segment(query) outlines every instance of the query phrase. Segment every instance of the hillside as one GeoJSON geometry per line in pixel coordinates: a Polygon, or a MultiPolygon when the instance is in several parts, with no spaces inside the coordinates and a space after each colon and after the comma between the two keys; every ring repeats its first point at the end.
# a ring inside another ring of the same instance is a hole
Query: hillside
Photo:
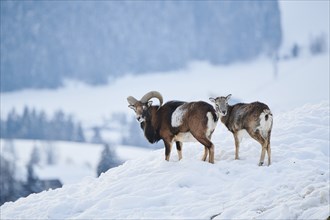
{"type": "Polygon", "coordinates": [[[323,100],[329,100],[329,53],[316,56],[310,56],[279,62],[277,75],[275,76],[272,64],[268,59],[262,59],[249,63],[239,63],[228,66],[215,66],[205,62],[199,62],[191,63],[187,68],[165,73],[161,72],[139,76],[130,75],[117,80],[115,83],[104,86],[94,87],[73,82],[69,83],[66,87],[58,90],[27,90],[1,94],[1,117],[5,118],[14,107],[18,112],[23,112],[24,106],[44,110],[48,115],[52,115],[56,110],[61,109],[68,114],[73,114],[77,119],[81,120],[84,127],[99,125],[104,119],[108,119],[112,113],[124,112],[133,118],[133,111],[128,108],[126,98],[131,95],[141,98],[147,91],[158,90],[164,97],[164,101],[175,100],[207,100],[211,96],[233,94],[233,100],[248,102],[257,100],[265,102],[276,112],[284,112],[292,108],[298,107],[307,103],[318,103],[323,100]]]}
{"type": "Polygon", "coordinates": [[[207,219],[216,214],[220,214],[213,219],[326,219],[330,214],[329,205],[329,102],[321,102],[315,105],[305,105],[287,112],[275,115],[272,139],[272,146],[273,164],[269,166],[258,167],[257,163],[260,155],[260,146],[254,141],[246,138],[241,147],[241,160],[234,160],[233,138],[223,125],[219,124],[213,137],[216,148],[215,165],[200,161],[202,153],[202,147],[198,144],[185,144],[183,148],[183,160],[178,162],[176,152],[172,152],[170,163],[163,160],[163,149],[151,152],[139,158],[128,161],[122,165],[109,171],[98,178],[86,178],[78,184],[66,185],[60,189],[35,194],[12,203],[5,203],[1,208],[1,219],[121,219],[125,218],[136,219],[207,219]]]}

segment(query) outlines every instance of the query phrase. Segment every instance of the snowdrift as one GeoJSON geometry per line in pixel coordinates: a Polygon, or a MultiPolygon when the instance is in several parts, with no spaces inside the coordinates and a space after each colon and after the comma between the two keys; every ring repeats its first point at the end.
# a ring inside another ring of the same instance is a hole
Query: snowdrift
{"type": "Polygon", "coordinates": [[[274,124],[271,144],[272,148],[273,164],[269,166],[258,167],[257,165],[261,150],[259,144],[251,139],[245,139],[241,146],[240,160],[234,160],[234,144],[232,136],[220,123],[213,137],[216,148],[215,164],[199,161],[203,151],[202,145],[185,143],[183,147],[183,159],[179,162],[176,152],[172,151],[170,162],[164,161],[164,149],[146,153],[143,157],[128,161],[119,167],[110,170],[98,178],[86,178],[78,184],[66,185],[62,188],[31,195],[14,202],[5,203],[1,208],[1,219],[140,219],[210,219],[212,216],[217,219],[326,219],[329,215],[329,102],[322,102],[316,105],[307,105],[279,115],[274,115],[274,124]]]}

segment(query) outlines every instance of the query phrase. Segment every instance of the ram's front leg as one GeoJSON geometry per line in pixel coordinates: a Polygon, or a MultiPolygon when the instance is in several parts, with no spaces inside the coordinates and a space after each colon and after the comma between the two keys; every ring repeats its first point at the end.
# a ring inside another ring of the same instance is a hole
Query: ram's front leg
{"type": "Polygon", "coordinates": [[[171,150],[172,146],[172,142],[164,140],[162,141],[164,141],[165,149],[165,160],[169,161],[170,157],[171,150]]]}

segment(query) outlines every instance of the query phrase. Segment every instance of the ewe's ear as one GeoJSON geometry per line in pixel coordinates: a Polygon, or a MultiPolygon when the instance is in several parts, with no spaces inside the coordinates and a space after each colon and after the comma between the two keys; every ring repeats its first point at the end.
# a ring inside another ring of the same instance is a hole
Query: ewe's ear
{"type": "Polygon", "coordinates": [[[209,100],[214,103],[215,103],[215,99],[211,97],[210,96],[209,100]]]}
{"type": "Polygon", "coordinates": [[[226,101],[227,101],[231,98],[232,94],[230,94],[226,97],[226,101]]]}

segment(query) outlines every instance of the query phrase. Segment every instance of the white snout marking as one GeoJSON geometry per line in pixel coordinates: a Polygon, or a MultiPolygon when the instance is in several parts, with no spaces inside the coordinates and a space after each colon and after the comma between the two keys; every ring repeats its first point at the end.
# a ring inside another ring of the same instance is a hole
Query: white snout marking
{"type": "Polygon", "coordinates": [[[183,119],[184,114],[186,113],[186,109],[184,104],[176,108],[176,110],[174,111],[172,115],[171,122],[172,127],[180,127],[178,126],[182,125],[183,119]]]}

